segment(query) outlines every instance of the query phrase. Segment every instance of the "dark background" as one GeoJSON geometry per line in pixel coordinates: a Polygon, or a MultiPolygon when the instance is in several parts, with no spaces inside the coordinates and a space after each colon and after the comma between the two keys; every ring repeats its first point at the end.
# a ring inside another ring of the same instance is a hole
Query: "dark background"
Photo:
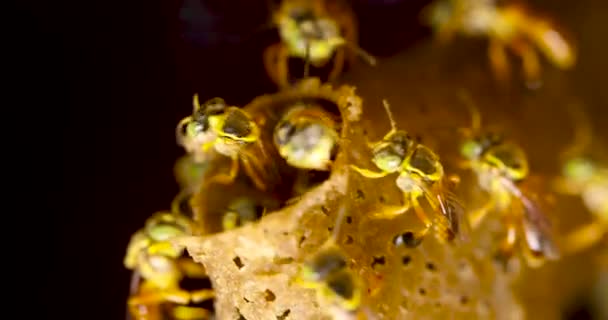
{"type": "MultiPolygon", "coordinates": [[[[57,143],[43,143],[40,152],[50,155],[42,185],[47,192],[48,214],[42,227],[53,226],[52,239],[60,239],[54,250],[41,250],[44,256],[58,262],[50,270],[50,281],[42,301],[51,306],[53,314],[76,319],[123,319],[130,275],[121,264],[130,235],[139,228],[151,213],[168,208],[171,200],[178,190],[172,172],[173,163],[184,152],[175,144],[174,131],[176,123],[191,111],[191,95],[197,91],[203,100],[215,96],[221,96],[231,104],[243,105],[257,95],[276,90],[266,78],[262,64],[262,49],[277,40],[274,30],[262,28],[269,18],[264,1],[225,0],[124,1],[120,3],[99,1],[72,3],[57,7],[35,6],[37,39],[34,52],[29,53],[35,62],[30,67],[34,73],[23,77],[38,84],[39,94],[45,99],[62,102],[56,107],[41,107],[37,117],[48,130],[43,134],[53,141],[62,140],[62,156],[57,155],[57,143]],[[47,49],[43,59],[35,53],[47,49]],[[59,43],[61,50],[50,52],[59,43]],[[60,131],[61,137],[53,136],[60,131]]],[[[428,0],[374,1],[354,1],[361,27],[360,45],[380,58],[404,50],[430,34],[418,24],[417,13],[428,0]]]]}

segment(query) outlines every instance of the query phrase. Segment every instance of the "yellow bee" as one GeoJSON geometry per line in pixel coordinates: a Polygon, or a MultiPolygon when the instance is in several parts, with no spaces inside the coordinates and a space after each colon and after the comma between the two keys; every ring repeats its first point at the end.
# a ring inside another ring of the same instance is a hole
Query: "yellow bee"
{"type": "Polygon", "coordinates": [[[174,168],[174,175],[180,189],[195,189],[199,187],[203,181],[205,173],[208,167],[208,162],[195,161],[193,154],[186,154],[178,159],[175,163],[174,168]]]}
{"type": "Polygon", "coordinates": [[[237,107],[226,105],[225,101],[220,98],[216,98],[209,100],[201,106],[196,93],[193,98],[194,111],[192,115],[181,120],[176,128],[178,144],[182,146],[194,157],[195,161],[206,161],[209,156],[209,150],[212,146],[216,152],[232,159],[231,167],[229,173],[216,175],[209,181],[227,184],[232,183],[237,176],[240,162],[242,164],[246,173],[258,189],[264,190],[267,188],[265,175],[270,171],[263,166],[270,161],[264,150],[263,143],[260,138],[260,130],[258,124],[243,110],[237,107]]]}
{"type": "Polygon", "coordinates": [[[186,277],[191,278],[207,278],[207,274],[202,266],[183,256],[183,249],[177,249],[168,241],[177,236],[190,235],[192,231],[191,222],[186,218],[166,212],[158,212],[147,220],[144,228],[133,235],[128,246],[124,262],[126,268],[133,271],[133,278],[128,305],[130,315],[134,318],[140,320],[149,320],[162,319],[163,306],[167,305],[174,312],[173,317],[180,320],[191,319],[198,319],[203,320],[210,319],[212,313],[202,308],[187,306],[191,303],[198,303],[213,299],[214,293],[212,289],[201,289],[193,291],[186,291],[180,288],[180,281],[186,277]],[[142,278],[144,282],[138,283],[142,278]]]}
{"type": "Polygon", "coordinates": [[[231,230],[236,228],[256,221],[265,215],[268,210],[273,210],[278,208],[278,202],[268,197],[259,196],[244,196],[238,197],[230,202],[227,209],[222,218],[222,230],[231,230]]]}
{"type": "Polygon", "coordinates": [[[383,102],[391,124],[391,130],[380,141],[369,144],[373,154],[372,161],[381,171],[377,172],[350,165],[355,171],[368,178],[381,178],[394,173],[399,173],[395,183],[405,196],[405,205],[392,208],[385,208],[379,215],[388,217],[400,214],[412,207],[418,218],[424,223],[424,227],[421,231],[414,234],[414,239],[422,239],[432,227],[436,229],[435,236],[441,242],[452,239],[459,234],[463,225],[462,217],[465,213],[461,204],[452,193],[448,191],[444,169],[437,156],[433,151],[410,136],[407,132],[397,129],[396,125],[387,102],[383,102]],[[419,200],[421,197],[425,198],[434,211],[432,218],[425,212],[419,200]]]}
{"type": "Polygon", "coordinates": [[[330,165],[337,151],[337,145],[339,137],[338,128],[338,124],[332,115],[325,111],[319,105],[308,105],[303,103],[299,103],[290,108],[276,126],[274,132],[274,142],[280,154],[286,161],[291,166],[301,169],[326,171],[330,169],[330,165]]]}
{"type": "Polygon", "coordinates": [[[504,80],[509,76],[509,64],[506,49],[510,50],[522,59],[524,73],[529,85],[538,85],[540,78],[540,61],[534,46],[538,48],[553,64],[562,69],[568,69],[574,66],[576,62],[576,49],[573,43],[557,25],[547,17],[540,16],[519,2],[512,2],[502,5],[497,4],[495,0],[438,0],[422,11],[423,19],[436,30],[439,40],[444,43],[451,39],[457,33],[470,37],[487,37],[489,41],[488,53],[491,64],[495,73],[499,79],[504,80]]]}
{"type": "Polygon", "coordinates": [[[461,163],[462,168],[471,170],[476,175],[479,187],[489,194],[488,202],[480,208],[469,212],[469,220],[471,227],[477,228],[488,212],[495,211],[502,216],[506,229],[506,236],[500,248],[500,258],[509,258],[519,238],[526,242],[524,252],[530,266],[539,266],[545,259],[554,260],[560,256],[553,239],[550,221],[542,211],[538,203],[532,199],[529,193],[520,188],[529,177],[529,166],[526,154],[520,146],[512,141],[506,140],[502,135],[489,132],[480,134],[481,118],[479,112],[468,99],[467,106],[471,109],[473,120],[472,128],[463,130],[467,139],[460,145],[460,154],[464,159],[461,163]]]}
{"type": "Polygon", "coordinates": [[[574,253],[586,249],[599,242],[608,234],[608,167],[594,160],[590,157],[581,155],[591,145],[592,134],[589,122],[582,110],[571,108],[573,118],[578,120],[579,127],[575,135],[575,140],[571,147],[566,149],[562,155],[563,160],[561,176],[555,179],[554,184],[556,189],[559,193],[580,196],[587,209],[594,217],[592,222],[576,229],[565,237],[565,252],[574,253]]]}
{"type": "Polygon", "coordinates": [[[363,292],[363,284],[362,279],[355,274],[349,267],[347,257],[342,249],[337,245],[336,240],[345,211],[344,206],[339,210],[337,222],[334,228],[332,235],[315,254],[305,259],[295,279],[295,283],[303,287],[316,290],[319,300],[328,303],[329,308],[336,319],[350,319],[360,309],[363,292]]]}
{"type": "Polygon", "coordinates": [[[331,82],[342,72],[345,60],[354,61],[355,56],[350,53],[346,59],[345,46],[368,60],[370,64],[375,65],[375,59],[361,49],[356,45],[358,38],[358,28],[355,15],[347,4],[339,0],[283,0],[273,15],[273,22],[278,28],[281,41],[267,48],[264,53],[264,65],[272,81],[282,88],[289,87],[289,78],[288,61],[290,57],[305,59],[305,68],[304,77],[308,76],[309,63],[316,67],[323,67],[333,58],[334,64],[328,78],[331,82]]]}
{"type": "Polygon", "coordinates": [[[581,197],[584,204],[587,208],[594,216],[594,220],[590,223],[577,229],[566,236],[565,249],[568,253],[574,253],[588,248],[597,243],[608,234],[608,167],[603,167],[597,163],[588,158],[582,157],[577,157],[568,160],[564,165],[561,179],[557,180],[557,187],[559,192],[572,195],[577,195],[581,197]]]}

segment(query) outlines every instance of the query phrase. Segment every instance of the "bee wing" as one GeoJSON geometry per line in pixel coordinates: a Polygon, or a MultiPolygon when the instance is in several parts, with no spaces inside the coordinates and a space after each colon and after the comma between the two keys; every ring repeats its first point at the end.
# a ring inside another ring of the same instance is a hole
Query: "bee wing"
{"type": "Polygon", "coordinates": [[[455,194],[446,190],[442,190],[444,186],[437,186],[438,190],[432,190],[427,186],[423,185],[422,188],[428,201],[432,204],[433,207],[438,208],[442,215],[447,221],[448,232],[449,231],[453,237],[457,236],[465,241],[468,234],[468,230],[465,217],[465,213],[463,205],[457,198],[455,194]]]}
{"type": "MultiPolygon", "coordinates": [[[[133,270],[132,272],[129,290],[129,296],[132,296],[138,293],[141,282],[141,277],[140,273],[136,270],[133,270]]],[[[125,319],[130,320],[132,319],[131,312],[128,306],[127,307],[125,319]]]]}
{"type": "Polygon", "coordinates": [[[537,257],[543,257],[552,260],[559,258],[559,253],[552,235],[552,229],[551,222],[537,204],[525,195],[511,180],[505,178],[500,181],[510,192],[520,200],[524,208],[523,223],[524,234],[526,242],[532,254],[537,257]]]}
{"type": "Polygon", "coordinates": [[[466,242],[469,240],[470,228],[467,220],[465,216],[465,209],[461,201],[456,196],[453,192],[445,191],[437,194],[438,203],[440,204],[442,214],[446,217],[450,224],[451,229],[455,236],[459,238],[462,241],[466,242]]]}

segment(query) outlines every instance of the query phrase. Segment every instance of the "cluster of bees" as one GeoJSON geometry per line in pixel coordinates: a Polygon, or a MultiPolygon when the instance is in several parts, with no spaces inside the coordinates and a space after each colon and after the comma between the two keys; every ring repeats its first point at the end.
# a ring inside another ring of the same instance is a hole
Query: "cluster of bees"
{"type": "MultiPolygon", "coordinates": [[[[326,81],[332,81],[340,75],[346,62],[352,63],[359,55],[375,65],[376,60],[357,46],[357,24],[354,14],[344,2],[330,0],[283,0],[274,11],[273,20],[278,28],[281,41],[264,51],[263,60],[269,76],[279,87],[278,98],[242,108],[230,105],[220,98],[211,99],[201,104],[196,94],[193,99],[193,112],[177,124],[177,141],[188,153],[176,163],[176,177],[182,189],[173,202],[170,211],[156,213],[147,220],[144,227],[132,236],[123,264],[134,273],[128,304],[128,316],[134,319],[212,319],[214,291],[209,285],[190,290],[183,287],[184,279],[207,279],[204,266],[193,262],[181,249],[171,245],[171,238],[187,235],[200,235],[229,230],[257,221],[264,215],[285,205],[317,184],[315,178],[331,171],[336,155],[345,142],[342,135],[344,115],[327,106],[340,98],[330,91],[294,86],[287,62],[293,58],[305,61],[304,77],[308,76],[308,69],[334,63],[326,81]],[[232,198],[218,214],[219,222],[212,227],[207,222],[211,214],[208,209],[200,206],[200,198],[214,187],[241,185],[254,191],[246,196],[232,198]]],[[[499,256],[509,260],[519,248],[531,267],[583,250],[599,243],[608,231],[608,169],[584,156],[581,150],[591,137],[588,124],[579,132],[576,146],[563,157],[563,174],[555,181],[556,191],[580,196],[594,219],[590,224],[579,228],[566,237],[564,249],[557,245],[550,221],[534,193],[525,187],[530,174],[526,153],[517,143],[500,133],[482,131],[480,114],[465,94],[473,119],[471,128],[461,129],[460,167],[474,173],[479,188],[488,194],[488,203],[478,208],[465,208],[454,191],[460,179],[458,175],[446,173],[437,153],[399,127],[393,119],[388,102],[383,101],[392,129],[378,142],[368,142],[371,153],[371,168],[351,164],[349,169],[371,180],[395,174],[395,185],[403,194],[403,204],[395,206],[384,205],[373,214],[388,218],[413,212],[423,224],[423,228],[415,232],[406,232],[394,238],[395,244],[415,248],[430,234],[443,243],[463,238],[476,229],[489,213],[499,214],[504,222],[505,238],[496,250],[499,256]]],[[[498,4],[491,0],[438,0],[423,11],[422,15],[437,31],[438,39],[445,40],[456,34],[485,37],[489,40],[489,59],[498,78],[505,81],[509,71],[505,50],[510,49],[522,58],[526,82],[539,82],[540,64],[535,46],[557,67],[569,69],[575,62],[575,49],[551,21],[537,16],[520,4],[498,4]]],[[[321,299],[329,301],[347,316],[361,310],[361,280],[348,268],[347,258],[335,241],[343,215],[340,211],[333,236],[311,257],[303,263],[296,284],[317,290],[321,299]]]]}

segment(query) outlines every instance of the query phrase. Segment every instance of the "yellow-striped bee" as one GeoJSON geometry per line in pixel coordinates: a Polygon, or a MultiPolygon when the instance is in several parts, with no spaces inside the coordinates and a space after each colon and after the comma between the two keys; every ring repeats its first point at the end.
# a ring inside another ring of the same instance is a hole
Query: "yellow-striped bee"
{"type": "MultiPolygon", "coordinates": [[[[494,211],[501,215],[506,229],[506,235],[500,249],[501,257],[510,257],[519,238],[525,242],[525,253],[531,266],[537,266],[545,259],[554,260],[560,256],[552,235],[551,223],[529,191],[521,187],[529,177],[529,166],[526,154],[522,148],[514,142],[506,139],[503,135],[489,132],[485,133],[480,132],[481,124],[481,117],[478,110],[474,107],[472,102],[467,100],[467,105],[471,110],[473,118],[473,124],[470,130],[464,129],[466,137],[460,148],[461,155],[464,159],[461,163],[461,167],[471,170],[476,175],[479,187],[487,193],[489,198],[486,204],[468,213],[471,227],[477,227],[488,213],[494,211]]],[[[464,100],[469,98],[463,95],[464,100]]]]}
{"type": "Polygon", "coordinates": [[[138,320],[149,320],[162,319],[162,314],[168,310],[175,319],[186,320],[206,320],[211,318],[211,311],[198,307],[190,306],[191,303],[200,303],[214,298],[213,289],[207,288],[191,291],[186,291],[180,287],[180,281],[185,278],[208,278],[204,268],[187,257],[182,257],[183,249],[176,249],[169,241],[175,237],[192,234],[192,224],[188,219],[168,212],[158,212],[147,220],[144,228],[136,232],[132,237],[128,246],[124,262],[126,268],[133,271],[133,278],[130,295],[128,301],[128,308],[130,316],[138,320]]]}
{"type": "Polygon", "coordinates": [[[435,234],[438,240],[442,241],[451,240],[460,232],[461,225],[467,222],[461,219],[464,214],[462,205],[448,189],[446,183],[446,178],[443,167],[438,157],[431,149],[420,143],[406,132],[397,128],[388,104],[385,100],[384,106],[391,122],[391,131],[385,135],[381,141],[370,144],[372,151],[372,161],[380,171],[378,172],[350,165],[355,171],[368,178],[381,178],[394,173],[399,173],[395,183],[403,193],[405,200],[405,205],[392,208],[385,208],[378,215],[388,217],[401,214],[412,207],[417,216],[424,224],[424,228],[415,234],[415,239],[422,239],[431,229],[435,227],[435,234]],[[424,210],[420,202],[420,198],[426,199],[433,210],[431,217],[424,210]]]}
{"type": "Polygon", "coordinates": [[[522,59],[524,72],[527,82],[531,85],[538,84],[540,80],[540,62],[535,46],[554,64],[561,69],[568,69],[574,66],[576,62],[576,49],[573,43],[552,19],[537,14],[519,2],[511,1],[501,6],[494,0],[437,0],[423,11],[423,17],[436,31],[440,41],[446,42],[458,33],[470,37],[486,37],[489,41],[488,53],[491,64],[498,78],[502,80],[507,78],[510,70],[506,50],[509,49],[522,59]]]}
{"type": "Polygon", "coordinates": [[[295,283],[303,287],[314,289],[317,293],[319,301],[326,304],[327,309],[332,313],[334,319],[354,319],[354,315],[360,310],[363,291],[363,284],[362,279],[348,266],[348,259],[345,253],[336,243],[336,237],[338,236],[341,222],[344,216],[345,209],[343,206],[338,213],[337,221],[332,235],[312,256],[305,258],[295,279],[295,283]]]}
{"type": "Polygon", "coordinates": [[[269,171],[265,166],[270,160],[264,150],[263,143],[260,138],[260,130],[258,124],[243,110],[237,107],[227,105],[223,99],[219,98],[212,99],[200,106],[198,99],[198,95],[194,95],[193,101],[194,109],[193,114],[181,120],[177,127],[177,137],[178,143],[197,159],[203,161],[208,159],[211,147],[218,153],[231,158],[232,163],[228,174],[219,174],[211,178],[210,182],[216,182],[226,184],[232,183],[238,174],[239,162],[243,165],[245,171],[256,187],[262,190],[266,189],[266,176],[269,171]]]}
{"type": "Polygon", "coordinates": [[[588,248],[601,241],[608,233],[608,166],[585,154],[592,143],[592,132],[590,123],[582,110],[573,106],[570,110],[574,119],[579,122],[575,135],[575,140],[572,145],[563,152],[562,157],[563,161],[561,175],[554,182],[555,188],[559,193],[571,195],[580,196],[585,206],[593,216],[593,220],[589,223],[577,228],[565,237],[564,250],[571,254],[588,248]]]}
{"type": "Polygon", "coordinates": [[[300,58],[306,61],[304,76],[308,76],[309,63],[316,67],[323,67],[333,58],[333,67],[328,77],[329,82],[335,80],[342,71],[344,67],[345,60],[354,61],[354,54],[346,54],[345,47],[350,47],[351,51],[365,57],[371,64],[375,64],[375,59],[366,53],[357,46],[358,36],[358,28],[355,15],[347,4],[340,0],[283,0],[273,15],[273,21],[278,28],[281,41],[267,48],[264,53],[264,65],[271,79],[280,87],[284,88],[289,86],[289,78],[288,61],[290,57],[300,58]]]}
{"type": "Polygon", "coordinates": [[[325,111],[318,105],[311,105],[300,103],[290,108],[275,127],[274,134],[274,142],[280,154],[286,161],[291,166],[301,169],[326,171],[330,169],[330,165],[337,151],[337,146],[339,138],[338,127],[338,123],[334,118],[334,116],[325,111]]]}

